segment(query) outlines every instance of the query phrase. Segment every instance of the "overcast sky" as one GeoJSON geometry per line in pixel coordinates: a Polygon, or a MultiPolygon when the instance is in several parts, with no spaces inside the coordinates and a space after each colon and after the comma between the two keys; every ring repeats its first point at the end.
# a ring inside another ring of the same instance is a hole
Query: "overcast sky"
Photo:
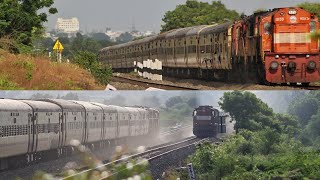
{"type": "MultiPolygon", "coordinates": [[[[58,9],[59,13],[55,15],[50,15],[49,22],[45,25],[50,29],[54,28],[57,17],[69,18],[72,17],[78,17],[80,21],[80,26],[81,30],[86,31],[86,28],[89,32],[93,30],[102,31],[108,26],[114,30],[130,30],[134,21],[137,29],[142,31],[149,30],[158,32],[160,30],[163,16],[167,11],[175,9],[177,5],[185,3],[186,0],[55,0],[54,6],[58,9]]],[[[272,9],[270,8],[293,6],[306,0],[221,0],[229,9],[233,9],[240,13],[243,12],[248,15],[252,13],[256,9],[261,8],[272,9]]],[[[308,2],[317,2],[320,0],[308,0],[308,2]]],[[[205,2],[210,2],[213,0],[201,0],[205,2]]]]}

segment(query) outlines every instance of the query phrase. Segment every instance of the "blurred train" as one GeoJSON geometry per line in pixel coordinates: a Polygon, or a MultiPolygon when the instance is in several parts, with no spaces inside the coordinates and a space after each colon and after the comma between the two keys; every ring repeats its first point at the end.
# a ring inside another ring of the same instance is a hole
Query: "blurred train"
{"type": "Polygon", "coordinates": [[[316,32],[319,28],[319,21],[316,15],[298,7],[289,7],[287,8],[277,8],[269,11],[256,13],[251,16],[245,17],[239,20],[218,25],[206,25],[177,29],[154,36],[114,46],[103,48],[99,53],[99,60],[105,64],[111,66],[115,72],[131,72],[135,67],[135,62],[142,62],[148,59],[157,59],[163,62],[163,72],[157,71],[153,73],[161,73],[166,76],[180,77],[185,78],[198,78],[214,80],[244,82],[248,80],[269,84],[275,84],[288,83],[292,84],[301,83],[306,87],[311,82],[319,81],[319,42],[318,38],[311,38],[309,33],[316,32]]]}
{"type": "Polygon", "coordinates": [[[200,106],[194,110],[193,113],[193,134],[198,137],[215,137],[220,133],[226,133],[226,120],[229,116],[223,112],[220,111],[216,109],[211,106],[200,106]]]}
{"type": "Polygon", "coordinates": [[[32,163],[36,163],[41,160],[46,160],[59,158],[73,153],[72,140],[77,140],[82,144],[92,149],[106,147],[111,144],[115,144],[120,141],[128,140],[130,138],[152,137],[157,135],[159,130],[159,111],[151,108],[137,107],[125,107],[111,106],[97,103],[93,103],[78,101],[72,101],[57,99],[33,100],[22,100],[0,99],[0,170],[19,167],[32,163]]]}

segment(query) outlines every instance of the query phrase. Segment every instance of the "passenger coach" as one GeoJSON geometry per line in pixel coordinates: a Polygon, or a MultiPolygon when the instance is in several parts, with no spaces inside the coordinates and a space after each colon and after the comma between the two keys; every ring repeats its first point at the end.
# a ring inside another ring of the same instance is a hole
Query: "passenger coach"
{"type": "Polygon", "coordinates": [[[0,99],[0,171],[10,168],[15,168],[42,161],[63,157],[75,153],[71,143],[74,139],[91,150],[121,143],[137,138],[141,140],[145,138],[148,139],[156,137],[159,131],[159,111],[155,109],[142,107],[126,107],[110,106],[98,103],[85,102],[81,101],[72,101],[57,99],[47,99],[34,101],[32,100],[22,100],[0,99]]]}

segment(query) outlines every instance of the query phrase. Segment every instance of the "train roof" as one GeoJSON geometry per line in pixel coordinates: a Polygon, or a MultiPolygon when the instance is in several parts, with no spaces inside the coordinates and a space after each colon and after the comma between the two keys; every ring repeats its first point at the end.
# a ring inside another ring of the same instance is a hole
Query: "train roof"
{"type": "Polygon", "coordinates": [[[141,113],[142,112],[146,112],[146,110],[141,108],[133,107],[124,107],[127,109],[133,112],[137,112],[141,113]]]}
{"type": "Polygon", "coordinates": [[[116,113],[118,108],[114,106],[111,106],[100,103],[91,102],[91,104],[101,107],[106,113],[116,113]]]}
{"type": "Polygon", "coordinates": [[[119,113],[125,113],[129,111],[126,109],[126,108],[118,106],[111,105],[107,105],[112,108],[113,108],[119,113]]]}
{"type": "Polygon", "coordinates": [[[152,108],[146,108],[146,110],[151,111],[155,111],[159,113],[159,110],[152,108]]]}
{"type": "Polygon", "coordinates": [[[194,27],[186,33],[186,36],[191,36],[198,35],[199,31],[200,31],[204,28],[208,26],[209,25],[199,25],[201,26],[196,26],[194,27]]]}
{"type": "Polygon", "coordinates": [[[155,34],[154,36],[150,36],[142,39],[143,40],[139,43],[145,43],[156,40],[157,36],[155,34]]]}
{"type": "Polygon", "coordinates": [[[25,103],[21,101],[17,100],[7,99],[0,99],[0,111],[32,111],[31,107],[25,103]]]}
{"type": "Polygon", "coordinates": [[[186,27],[188,28],[184,28],[176,33],[175,38],[178,38],[185,37],[187,32],[194,28],[195,27],[186,27]]]}
{"type": "Polygon", "coordinates": [[[40,100],[38,101],[43,101],[50,102],[56,104],[61,107],[64,109],[62,110],[67,110],[73,112],[83,111],[84,108],[80,105],[68,100],[58,99],[42,99],[44,100],[40,100]]]}
{"type": "Polygon", "coordinates": [[[178,29],[175,29],[165,32],[162,33],[157,36],[157,40],[161,40],[165,39],[168,34],[178,29]]]}
{"type": "Polygon", "coordinates": [[[62,111],[61,107],[60,107],[57,105],[53,103],[42,101],[26,100],[20,100],[23,102],[27,104],[32,107],[33,110],[40,112],[60,112],[62,111]]]}
{"type": "Polygon", "coordinates": [[[82,106],[86,109],[86,111],[94,112],[98,111],[102,111],[101,107],[98,106],[88,102],[80,101],[71,101],[82,106]]]}
{"type": "Polygon", "coordinates": [[[175,29],[166,34],[165,38],[168,39],[173,39],[175,37],[176,33],[182,30],[184,28],[178,28],[180,29],[175,29]]]}
{"type": "Polygon", "coordinates": [[[216,33],[220,32],[225,31],[234,23],[232,22],[229,22],[221,24],[210,25],[206,27],[200,31],[200,34],[205,34],[216,33]]]}

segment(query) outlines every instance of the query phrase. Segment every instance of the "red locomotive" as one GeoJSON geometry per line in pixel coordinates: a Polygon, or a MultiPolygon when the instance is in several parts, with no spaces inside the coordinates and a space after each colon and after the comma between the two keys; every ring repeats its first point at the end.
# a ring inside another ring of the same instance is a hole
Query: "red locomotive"
{"type": "Polygon", "coordinates": [[[139,62],[149,59],[159,59],[163,65],[163,75],[170,76],[188,78],[201,78],[205,79],[243,82],[249,80],[256,80],[268,84],[277,84],[288,83],[292,84],[301,83],[305,85],[319,80],[319,40],[316,38],[311,38],[310,34],[319,30],[319,24],[317,16],[299,7],[289,7],[287,8],[279,8],[264,12],[260,12],[248,17],[244,17],[238,21],[225,23],[218,25],[204,25],[173,30],[151,37],[149,37],[124,44],[105,48],[100,51],[99,56],[101,61],[111,66],[116,71],[121,71],[128,72],[134,70],[134,61],[139,62]]]}
{"type": "Polygon", "coordinates": [[[224,113],[216,109],[211,106],[200,106],[194,110],[193,115],[193,134],[197,136],[198,137],[216,137],[218,133],[226,133],[226,118],[229,116],[224,113]]]}
{"type": "Polygon", "coordinates": [[[233,54],[236,59],[240,59],[243,57],[245,66],[249,60],[249,64],[257,64],[263,65],[257,68],[259,75],[267,82],[272,83],[296,83],[298,82],[306,85],[319,79],[319,44],[317,38],[312,39],[309,33],[316,32],[319,28],[319,24],[317,16],[301,8],[279,8],[272,11],[259,13],[240,21],[235,22],[233,29],[233,36],[234,40],[233,49],[234,49],[233,54]],[[254,50],[257,46],[257,51],[254,50]],[[257,63],[251,62],[256,61],[257,63]]]}

